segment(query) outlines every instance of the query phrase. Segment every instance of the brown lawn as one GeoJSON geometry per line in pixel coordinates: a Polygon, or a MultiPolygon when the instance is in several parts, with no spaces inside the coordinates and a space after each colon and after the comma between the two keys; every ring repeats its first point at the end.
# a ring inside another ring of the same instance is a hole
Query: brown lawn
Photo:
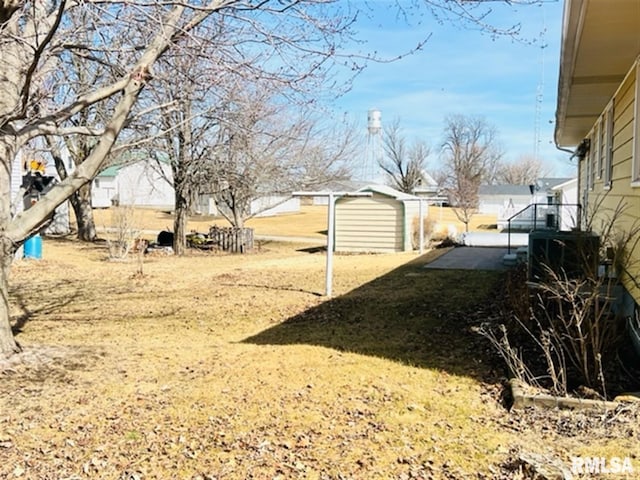
{"type": "MultiPolygon", "coordinates": [[[[485,309],[500,282],[498,273],[423,270],[422,265],[436,254],[336,255],[333,300],[323,296],[325,255],[302,251],[308,245],[264,243],[258,251],[242,256],[193,252],[183,258],[153,257],[139,262],[108,262],[106,247],[45,238],[42,261],[16,260],[12,274],[11,300],[18,339],[26,352],[0,365],[0,478],[59,479],[406,479],[521,478],[516,460],[522,452],[546,455],[567,462],[576,455],[625,457],[638,454],[637,426],[627,423],[629,412],[592,416],[563,413],[508,412],[503,403],[503,370],[496,366],[482,339],[468,333],[469,320],[485,309]]],[[[305,213],[304,220],[253,220],[257,232],[310,236],[322,229],[322,212],[305,213]]],[[[156,213],[145,228],[162,228],[172,218],[156,213]]]]}
{"type": "MultiPolygon", "coordinates": [[[[274,217],[260,217],[249,219],[246,226],[254,228],[256,235],[275,236],[296,236],[323,239],[327,228],[327,206],[302,206],[300,213],[282,215],[274,217]]],[[[152,236],[150,232],[173,229],[173,216],[170,212],[153,209],[136,209],[132,214],[132,221],[136,228],[146,232],[146,236],[152,236]]],[[[464,225],[456,218],[452,209],[445,207],[431,206],[428,213],[428,218],[446,230],[451,227],[458,232],[464,231],[464,225]]],[[[211,225],[229,226],[227,220],[222,217],[214,217],[202,215],[189,216],[188,229],[206,233],[211,225]]],[[[114,225],[114,209],[95,209],[94,214],[96,226],[100,229],[114,225]]],[[[473,216],[470,226],[470,230],[482,230],[496,223],[496,217],[492,215],[478,215],[473,216]]]]}

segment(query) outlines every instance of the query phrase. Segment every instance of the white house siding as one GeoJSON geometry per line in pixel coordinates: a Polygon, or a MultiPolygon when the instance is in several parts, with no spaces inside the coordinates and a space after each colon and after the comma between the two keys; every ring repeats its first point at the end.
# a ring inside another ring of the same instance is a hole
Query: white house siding
{"type": "Polygon", "coordinates": [[[315,196],[313,197],[312,198],[312,205],[317,206],[327,206],[328,204],[328,196],[315,196]]]}
{"type": "Polygon", "coordinates": [[[93,180],[91,203],[93,208],[107,208],[112,206],[114,201],[117,197],[117,184],[115,175],[113,176],[99,176],[93,180]]]}
{"type": "Polygon", "coordinates": [[[372,197],[346,197],[337,200],[335,212],[335,250],[343,252],[396,252],[405,250],[405,215],[403,203],[395,199],[374,193],[372,197]]]}
{"type": "Polygon", "coordinates": [[[171,178],[171,169],[170,165],[164,164],[152,164],[145,162],[139,162],[123,167],[119,170],[116,178],[118,202],[122,205],[127,205],[166,208],[173,208],[175,201],[174,190],[165,177],[171,178]],[[158,170],[162,167],[162,173],[158,170]]]}
{"type": "Polygon", "coordinates": [[[505,219],[525,208],[531,203],[532,199],[531,195],[497,195],[480,195],[478,212],[482,214],[489,215],[496,215],[498,219],[505,219]]]}
{"type": "Polygon", "coordinates": [[[195,211],[199,214],[203,215],[207,215],[218,216],[219,214],[217,209],[215,201],[212,195],[208,194],[199,194],[196,200],[195,211]]]}
{"type": "Polygon", "coordinates": [[[173,186],[166,180],[172,178],[171,166],[167,164],[158,164],[145,161],[141,161],[121,167],[110,167],[95,178],[93,182],[92,195],[92,207],[97,208],[111,207],[115,202],[121,205],[172,209],[175,203],[173,186]]]}
{"type": "MultiPolygon", "coordinates": [[[[261,212],[254,215],[257,217],[266,217],[284,214],[300,212],[300,199],[296,197],[282,196],[267,196],[252,201],[250,209],[252,213],[260,211],[261,212]]],[[[208,215],[217,216],[221,215],[216,205],[215,199],[212,195],[204,194],[198,197],[196,208],[199,213],[208,215]]]]}
{"type": "Polygon", "coordinates": [[[578,226],[578,209],[577,205],[578,201],[578,183],[576,178],[553,188],[556,198],[556,203],[563,205],[560,209],[559,214],[560,215],[559,224],[560,230],[564,231],[568,231],[578,226]]]}
{"type": "Polygon", "coordinates": [[[265,196],[252,201],[251,206],[251,212],[258,212],[255,217],[265,217],[290,213],[298,213],[300,210],[300,199],[296,197],[284,196],[265,196]]]}
{"type": "Polygon", "coordinates": [[[18,152],[12,166],[11,177],[11,183],[10,187],[11,191],[12,211],[19,212],[23,210],[23,200],[21,195],[18,199],[18,194],[22,184],[23,169],[22,164],[22,156],[21,152],[18,152]]]}

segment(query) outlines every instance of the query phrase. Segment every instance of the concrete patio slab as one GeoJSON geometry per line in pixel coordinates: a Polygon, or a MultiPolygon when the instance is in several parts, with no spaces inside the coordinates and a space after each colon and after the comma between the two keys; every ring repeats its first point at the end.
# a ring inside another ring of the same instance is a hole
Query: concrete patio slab
{"type": "Polygon", "coordinates": [[[503,263],[504,256],[507,252],[507,248],[495,247],[457,247],[424,266],[425,268],[436,269],[486,270],[504,270],[510,268],[503,263]]]}

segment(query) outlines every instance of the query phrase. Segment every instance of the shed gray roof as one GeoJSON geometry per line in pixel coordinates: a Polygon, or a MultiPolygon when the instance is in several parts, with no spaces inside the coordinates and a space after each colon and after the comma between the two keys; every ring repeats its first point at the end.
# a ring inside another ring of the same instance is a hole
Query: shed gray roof
{"type": "MultiPolygon", "coordinates": [[[[529,185],[502,184],[500,185],[481,185],[479,188],[479,195],[514,195],[531,196],[529,185]]],[[[537,191],[548,191],[573,179],[571,178],[558,178],[546,177],[535,180],[537,191]]]]}
{"type": "Polygon", "coordinates": [[[392,197],[398,200],[414,200],[420,198],[413,195],[402,192],[386,185],[371,184],[359,189],[358,192],[369,192],[376,193],[387,196],[392,197]]]}
{"type": "Polygon", "coordinates": [[[503,185],[481,185],[479,188],[479,195],[497,195],[528,196],[532,196],[528,185],[521,185],[505,184],[503,185]]]}
{"type": "Polygon", "coordinates": [[[355,191],[369,184],[368,183],[359,181],[347,180],[337,180],[335,181],[331,181],[317,187],[316,190],[322,192],[351,191],[355,191]]]}
{"type": "Polygon", "coordinates": [[[567,182],[573,178],[569,177],[565,177],[563,178],[541,178],[536,181],[537,186],[541,189],[548,190],[553,188],[559,185],[567,182]]]}

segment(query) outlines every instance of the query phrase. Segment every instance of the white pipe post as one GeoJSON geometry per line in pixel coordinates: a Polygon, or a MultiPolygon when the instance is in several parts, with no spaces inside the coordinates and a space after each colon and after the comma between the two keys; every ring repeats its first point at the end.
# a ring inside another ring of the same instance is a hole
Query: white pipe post
{"type": "Polygon", "coordinates": [[[419,253],[421,256],[424,252],[424,217],[423,204],[423,200],[421,197],[419,200],[419,253]]]}
{"type": "Polygon", "coordinates": [[[342,197],[372,197],[372,192],[293,192],[292,196],[324,196],[328,197],[328,213],[326,265],[325,286],[325,294],[328,298],[332,296],[332,279],[335,227],[335,200],[342,197]]]}
{"type": "Polygon", "coordinates": [[[328,298],[332,296],[332,277],[333,261],[334,239],[334,227],[335,205],[335,198],[333,192],[330,192],[328,196],[328,218],[327,241],[326,264],[325,294],[328,298]]]}

